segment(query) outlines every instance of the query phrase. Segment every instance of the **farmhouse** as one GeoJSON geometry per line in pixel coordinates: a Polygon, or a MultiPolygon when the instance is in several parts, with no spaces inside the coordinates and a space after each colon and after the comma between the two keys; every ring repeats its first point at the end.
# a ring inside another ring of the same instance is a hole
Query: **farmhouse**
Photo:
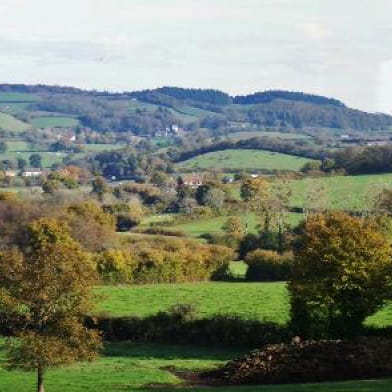
{"type": "Polygon", "coordinates": [[[4,171],[5,177],[16,177],[18,173],[16,170],[6,170],[4,171]]]}
{"type": "Polygon", "coordinates": [[[37,177],[43,174],[43,173],[42,169],[38,168],[25,168],[22,173],[22,177],[37,177]]]}
{"type": "Polygon", "coordinates": [[[184,180],[184,185],[188,186],[195,189],[203,185],[203,180],[200,176],[194,175],[183,178],[185,179],[184,180]]]}

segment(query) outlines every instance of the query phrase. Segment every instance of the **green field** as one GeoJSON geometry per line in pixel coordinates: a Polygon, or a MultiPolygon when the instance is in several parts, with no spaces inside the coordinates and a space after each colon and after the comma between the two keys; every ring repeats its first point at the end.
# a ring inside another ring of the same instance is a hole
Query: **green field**
{"type": "Polygon", "coordinates": [[[84,144],[83,146],[83,150],[86,152],[96,152],[109,151],[121,149],[126,147],[126,145],[122,144],[84,144]]]}
{"type": "Polygon", "coordinates": [[[306,134],[296,133],[281,132],[269,131],[246,131],[244,132],[235,132],[229,135],[229,139],[236,141],[249,139],[257,137],[270,137],[283,139],[287,140],[304,139],[309,139],[312,137],[306,134]]]}
{"type": "MultiPolygon", "coordinates": [[[[294,180],[289,183],[292,193],[290,205],[294,207],[303,207],[307,194],[311,193],[312,189],[323,188],[325,203],[326,207],[338,209],[349,209],[362,210],[370,207],[373,199],[383,188],[392,188],[392,174],[377,174],[375,175],[340,176],[313,178],[308,178],[301,180],[294,180]]],[[[237,199],[240,199],[240,184],[235,184],[230,187],[231,195],[237,199]]]]}
{"type": "MultiPolygon", "coordinates": [[[[195,305],[200,316],[209,316],[219,313],[235,315],[245,318],[271,321],[284,324],[289,320],[289,298],[285,283],[281,282],[261,283],[244,283],[208,282],[206,283],[146,285],[134,286],[104,286],[97,288],[97,294],[101,297],[96,312],[118,316],[135,315],[143,317],[165,310],[176,304],[191,304],[195,305]]],[[[392,326],[392,305],[381,310],[367,320],[367,324],[378,326],[392,326]]]]}
{"type": "Polygon", "coordinates": [[[328,177],[315,179],[308,179],[297,181],[293,181],[291,184],[293,195],[291,202],[292,205],[302,207],[307,193],[313,188],[321,186],[325,189],[326,200],[326,204],[328,208],[350,209],[361,210],[370,206],[375,195],[380,192],[383,188],[392,188],[392,174],[381,174],[379,175],[343,176],[328,177]]]}
{"type": "Polygon", "coordinates": [[[33,94],[27,93],[6,92],[0,92],[0,102],[5,102],[9,103],[16,102],[34,102],[38,100],[38,97],[33,94]]]}
{"type": "Polygon", "coordinates": [[[309,159],[304,158],[291,155],[277,153],[259,150],[228,149],[228,150],[212,152],[200,155],[189,160],[178,163],[178,167],[189,169],[225,169],[229,170],[240,169],[252,169],[256,170],[260,169],[269,170],[291,170],[298,171],[309,159]]]}
{"type": "Polygon", "coordinates": [[[30,128],[30,125],[19,120],[12,116],[12,115],[4,113],[0,113],[0,129],[5,131],[16,132],[23,132],[30,128]]]}
{"type": "MultiPolygon", "coordinates": [[[[229,350],[215,349],[210,347],[203,348],[187,346],[135,344],[125,342],[107,345],[101,358],[93,363],[80,363],[67,367],[48,371],[46,375],[46,392],[81,392],[142,391],[168,392],[174,389],[183,392],[190,392],[201,390],[208,392],[349,392],[388,392],[392,390],[392,379],[332,383],[287,385],[269,386],[256,386],[209,388],[193,388],[182,386],[182,381],[168,371],[168,367],[174,367],[181,370],[199,370],[212,368],[224,363],[228,360],[243,353],[229,350]]],[[[35,392],[35,373],[9,372],[0,368],[0,392],[35,392]]],[[[2,356],[0,347],[0,362],[2,356]]]]}
{"type": "MultiPolygon", "coordinates": [[[[229,217],[230,216],[220,216],[215,218],[198,220],[176,225],[170,226],[170,228],[184,232],[187,235],[193,237],[198,237],[203,234],[208,233],[214,234],[215,233],[223,233],[222,227],[229,217]]],[[[260,222],[259,218],[254,214],[248,214],[244,216],[244,223],[246,223],[248,228],[248,232],[253,233],[257,233],[260,222]]],[[[303,218],[303,214],[289,213],[286,216],[286,223],[293,226],[298,225],[303,218]]]]}
{"type": "Polygon", "coordinates": [[[3,112],[11,114],[16,114],[25,111],[31,104],[31,102],[1,102],[0,100],[0,111],[3,112]]]}
{"type": "Polygon", "coordinates": [[[74,127],[78,125],[79,124],[79,120],[71,117],[61,116],[44,116],[42,117],[37,117],[31,120],[31,124],[35,127],[37,128],[56,127],[60,128],[63,127],[65,128],[70,127],[74,127]]]}

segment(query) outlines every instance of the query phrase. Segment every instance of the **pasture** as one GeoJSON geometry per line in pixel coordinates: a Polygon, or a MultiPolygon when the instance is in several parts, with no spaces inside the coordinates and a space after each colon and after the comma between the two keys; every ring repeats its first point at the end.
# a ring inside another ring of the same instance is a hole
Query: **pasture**
{"type": "Polygon", "coordinates": [[[22,102],[26,103],[29,102],[29,103],[37,101],[39,99],[36,95],[28,93],[7,92],[0,92],[0,102],[15,103],[22,102]]]}
{"type": "Polygon", "coordinates": [[[62,116],[44,116],[40,117],[37,117],[31,120],[31,124],[36,128],[44,128],[49,127],[63,128],[74,127],[78,125],[79,124],[79,120],[72,117],[62,116]]]}
{"type": "Polygon", "coordinates": [[[5,131],[19,133],[23,132],[27,130],[32,127],[30,125],[21,121],[9,114],[4,113],[0,113],[0,129],[5,131]]]}
{"type": "Polygon", "coordinates": [[[243,132],[235,132],[229,135],[228,138],[235,141],[251,139],[257,137],[269,137],[278,138],[286,140],[309,139],[312,137],[306,134],[296,133],[283,132],[273,131],[245,131],[243,132]]]}
{"type": "Polygon", "coordinates": [[[240,170],[244,169],[263,170],[289,170],[298,171],[305,163],[311,161],[308,159],[291,155],[259,150],[237,149],[229,149],[221,151],[210,152],[176,164],[179,168],[192,169],[196,170],[201,169],[215,169],[240,170]]]}
{"type": "MultiPolygon", "coordinates": [[[[229,217],[230,216],[221,216],[214,218],[197,220],[181,224],[170,226],[171,229],[178,230],[184,232],[188,236],[194,237],[198,237],[202,235],[207,233],[212,234],[219,234],[223,233],[222,227],[229,217]]],[[[250,233],[257,233],[260,222],[259,218],[253,213],[250,213],[245,215],[241,215],[245,224],[247,225],[248,231],[250,233]]],[[[303,214],[291,213],[286,213],[286,223],[291,226],[295,226],[299,224],[303,218],[303,214]]]]}
{"type": "MultiPolygon", "coordinates": [[[[46,391],[51,392],[92,392],[127,391],[131,392],[142,391],[168,392],[175,389],[181,392],[190,392],[198,389],[184,386],[182,381],[168,370],[171,366],[181,370],[199,370],[213,368],[243,353],[236,351],[200,347],[151,344],[135,344],[123,342],[106,345],[102,357],[93,363],[80,363],[70,366],[48,371],[46,377],[46,391]]],[[[238,386],[215,388],[202,388],[206,392],[334,392],[389,392],[392,388],[392,379],[387,379],[366,381],[354,381],[334,383],[264,386],[238,386]]],[[[33,392],[35,388],[35,373],[10,372],[0,368],[0,392],[33,392]]],[[[0,342],[0,365],[4,358],[0,342]]]]}
{"type": "MultiPolygon", "coordinates": [[[[134,315],[142,317],[148,316],[167,309],[176,304],[191,304],[195,306],[200,317],[218,314],[226,314],[235,315],[245,318],[272,321],[283,325],[289,320],[289,296],[284,282],[253,283],[208,282],[204,283],[166,284],[131,286],[101,286],[96,289],[99,299],[95,313],[104,313],[113,316],[121,316],[134,315]]],[[[392,325],[392,305],[388,305],[367,320],[366,324],[380,327],[392,325]]]]}
{"type": "Polygon", "coordinates": [[[325,196],[325,203],[328,208],[337,209],[342,209],[363,210],[371,207],[375,196],[384,188],[392,188],[392,174],[380,174],[376,175],[344,176],[327,177],[301,180],[291,182],[292,195],[291,206],[303,207],[307,193],[316,188],[323,188],[322,192],[325,196]]]}
{"type": "MultiPolygon", "coordinates": [[[[311,192],[317,189],[321,189],[320,193],[326,207],[332,209],[339,209],[362,210],[370,208],[376,195],[384,188],[392,188],[392,174],[386,174],[365,175],[351,176],[338,176],[314,178],[307,178],[300,180],[294,180],[287,182],[292,194],[290,202],[290,207],[304,207],[306,199],[311,192]]],[[[240,184],[229,185],[231,194],[235,199],[240,199],[240,184]]]]}

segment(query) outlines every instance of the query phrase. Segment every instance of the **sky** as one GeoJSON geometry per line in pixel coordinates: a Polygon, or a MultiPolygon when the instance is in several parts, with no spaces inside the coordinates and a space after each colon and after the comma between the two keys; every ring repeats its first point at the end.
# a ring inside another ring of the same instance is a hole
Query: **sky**
{"type": "Polygon", "coordinates": [[[0,83],[43,83],[113,91],[126,91],[159,87],[164,85],[220,89],[234,95],[270,89],[282,89],[308,92],[338,98],[350,106],[367,111],[392,113],[392,0],[386,0],[33,0],[0,0],[0,83]]]}

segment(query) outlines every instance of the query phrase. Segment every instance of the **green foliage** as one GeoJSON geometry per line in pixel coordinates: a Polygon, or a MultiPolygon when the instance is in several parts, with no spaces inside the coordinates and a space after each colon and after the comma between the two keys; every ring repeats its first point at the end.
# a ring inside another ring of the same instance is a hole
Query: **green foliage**
{"type": "Polygon", "coordinates": [[[392,299],[392,261],[389,243],[372,222],[352,217],[340,212],[332,212],[324,214],[311,215],[304,224],[295,249],[295,256],[289,288],[291,296],[292,323],[299,333],[305,335],[352,335],[358,333],[364,320],[382,307],[386,300],[392,299]]]}
{"type": "Polygon", "coordinates": [[[228,248],[201,244],[188,240],[177,238],[164,239],[163,237],[158,240],[149,240],[133,241],[129,248],[125,247],[122,251],[106,251],[98,255],[96,259],[98,269],[103,280],[109,283],[117,282],[142,284],[151,283],[169,283],[193,281],[205,281],[210,279],[223,269],[227,269],[229,264],[233,257],[232,251],[228,248]]]}
{"type": "Polygon", "coordinates": [[[38,377],[38,387],[42,389],[44,373],[48,368],[72,363],[78,360],[94,360],[100,345],[100,338],[97,332],[87,330],[83,324],[83,315],[91,311],[90,289],[95,280],[96,275],[92,264],[79,245],[71,237],[66,226],[55,219],[41,219],[28,225],[25,232],[25,240],[18,250],[14,249],[3,251],[0,256],[0,316],[17,339],[10,340],[7,351],[7,366],[13,369],[36,370],[38,377]]]}
{"type": "Polygon", "coordinates": [[[246,232],[246,227],[242,218],[240,217],[229,217],[222,227],[222,230],[226,233],[233,236],[238,237],[242,237],[246,232]]]}
{"type": "Polygon", "coordinates": [[[245,262],[248,266],[246,276],[246,280],[251,281],[285,281],[289,279],[293,260],[293,255],[289,253],[280,254],[274,251],[271,251],[258,249],[252,252],[248,253],[245,259],[245,262]]]}

